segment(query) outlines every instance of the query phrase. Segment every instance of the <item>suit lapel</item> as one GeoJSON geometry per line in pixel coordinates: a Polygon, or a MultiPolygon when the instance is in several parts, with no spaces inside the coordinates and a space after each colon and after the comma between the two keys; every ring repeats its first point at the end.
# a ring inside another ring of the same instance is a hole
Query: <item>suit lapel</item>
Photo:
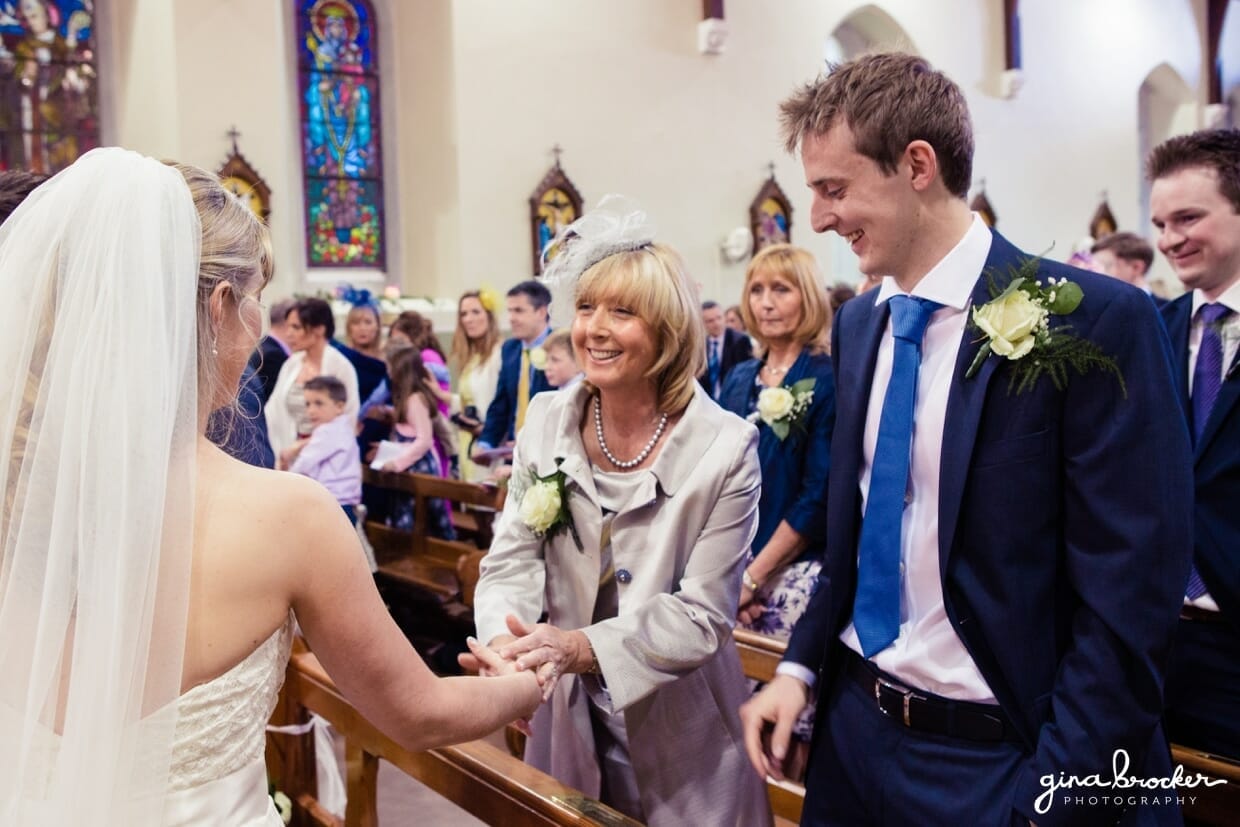
{"type": "MultiPolygon", "coordinates": [[[[988,358],[972,378],[964,378],[980,347],[976,340],[979,334],[966,324],[955,367],[946,410],[940,469],[939,524],[939,558],[941,575],[945,574],[959,517],[972,454],[989,384],[1001,360],[995,356],[988,358]]],[[[1016,265],[1022,254],[997,233],[993,233],[992,245],[982,272],[1001,273],[1016,265]]],[[[991,300],[988,281],[979,274],[966,312],[991,300]]]]}
{"type": "MultiPolygon", "coordinates": [[[[840,327],[840,377],[848,377],[842,381],[836,378],[837,416],[832,443],[832,464],[840,464],[840,478],[847,481],[850,500],[846,511],[847,519],[854,520],[860,517],[860,472],[864,454],[864,435],[878,349],[889,317],[888,303],[876,304],[868,297],[849,304],[862,314],[854,323],[840,327]],[[843,346],[844,342],[855,343],[854,347],[843,346]]],[[[856,530],[850,530],[846,535],[855,546],[839,558],[848,560],[855,570],[856,530]]]]}
{"type": "Polygon", "coordinates": [[[1179,401],[1187,416],[1191,410],[1188,383],[1188,361],[1189,339],[1192,307],[1191,292],[1182,299],[1174,301],[1163,310],[1163,318],[1170,340],[1172,349],[1173,371],[1179,401]]]}

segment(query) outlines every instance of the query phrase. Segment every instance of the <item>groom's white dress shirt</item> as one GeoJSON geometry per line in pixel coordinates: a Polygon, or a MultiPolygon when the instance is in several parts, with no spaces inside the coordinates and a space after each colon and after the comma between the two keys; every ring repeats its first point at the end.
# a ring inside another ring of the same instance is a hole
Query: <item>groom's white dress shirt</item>
{"type": "MultiPolygon", "coordinates": [[[[944,306],[933,314],[924,336],[915,407],[909,486],[903,520],[901,544],[901,626],[897,640],[870,660],[879,668],[911,686],[957,700],[994,703],[995,697],[953,628],[945,610],[941,583],[938,527],[940,467],[949,392],[968,317],[970,297],[990,251],[992,235],[977,215],[958,244],[917,283],[911,295],[934,301],[944,306]]],[[[859,479],[863,508],[866,501],[882,409],[893,366],[894,343],[889,319],[877,352],[863,440],[863,460],[859,479]]],[[[885,276],[875,299],[876,305],[903,293],[894,278],[885,276]]],[[[815,677],[802,665],[786,662],[779,665],[778,673],[794,675],[812,687],[815,677]]],[[[861,647],[851,622],[839,638],[860,655],[861,647]]]]}

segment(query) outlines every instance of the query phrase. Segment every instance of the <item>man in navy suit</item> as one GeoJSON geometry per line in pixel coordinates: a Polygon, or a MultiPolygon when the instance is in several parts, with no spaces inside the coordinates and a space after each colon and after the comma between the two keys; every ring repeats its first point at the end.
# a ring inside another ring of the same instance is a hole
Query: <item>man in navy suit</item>
{"type": "Polygon", "coordinates": [[[702,316],[707,335],[705,371],[699,378],[700,383],[714,399],[718,399],[727,376],[735,366],[752,358],[752,346],[748,336],[727,326],[723,309],[713,299],[702,302],[702,316]]]}
{"type": "Polygon", "coordinates": [[[1132,285],[1149,295],[1159,309],[1166,304],[1167,300],[1153,293],[1149,285],[1147,275],[1153,261],[1153,248],[1145,239],[1132,232],[1121,231],[1105,235],[1093,244],[1090,251],[1095,264],[1106,274],[1132,285]]]}
{"type": "Polygon", "coordinates": [[[480,460],[479,454],[513,440],[523,423],[525,409],[531,397],[540,392],[552,389],[542,370],[546,358],[540,347],[551,332],[549,321],[550,291],[540,282],[529,280],[520,283],[509,290],[506,299],[508,319],[512,337],[502,345],[500,372],[495,396],[487,410],[484,427],[473,449],[474,456],[480,460]]]}
{"type": "Polygon", "coordinates": [[[269,314],[269,331],[260,341],[255,351],[249,359],[248,366],[257,373],[260,379],[261,403],[265,405],[275,386],[281,369],[291,352],[287,342],[286,328],[288,315],[297,302],[293,298],[287,298],[279,301],[272,305],[269,314]]]}
{"type": "Polygon", "coordinates": [[[1240,342],[1240,130],[1202,131],[1174,138],[1155,148],[1148,161],[1152,220],[1159,233],[1157,244],[1189,291],[1162,309],[1171,340],[1177,393],[1186,411],[1194,439],[1195,518],[1193,570],[1186,588],[1167,679],[1165,726],[1171,741],[1240,760],[1240,378],[1237,374],[1237,347],[1240,342]]]}
{"type": "Polygon", "coordinates": [[[1168,342],[1154,306],[1141,292],[1112,279],[1033,258],[1039,283],[1065,279],[1078,284],[1084,298],[1072,313],[1049,322],[1098,347],[1124,378],[1097,367],[1083,375],[1070,367],[1061,388],[1046,374],[1020,393],[1012,382],[1046,353],[1023,350],[1027,337],[1003,320],[1012,348],[991,337],[993,352],[971,371],[986,335],[968,325],[970,308],[980,308],[1028,258],[967,209],[973,146],[968,108],[960,88],[917,56],[884,53],[857,59],[800,90],[781,107],[789,150],[800,145],[816,232],[835,231],[850,243],[863,274],[884,276],[880,288],[842,306],[831,332],[837,407],[828,490],[827,557],[815,592],[771,684],[741,710],[747,748],[758,771],[780,776],[792,724],[812,692],[818,703],[802,824],[1046,824],[1180,823],[1176,794],[1121,799],[1108,789],[1053,789],[1059,779],[1170,776],[1170,755],[1160,728],[1163,675],[1189,566],[1191,468],[1187,429],[1172,392],[1168,342]]]}

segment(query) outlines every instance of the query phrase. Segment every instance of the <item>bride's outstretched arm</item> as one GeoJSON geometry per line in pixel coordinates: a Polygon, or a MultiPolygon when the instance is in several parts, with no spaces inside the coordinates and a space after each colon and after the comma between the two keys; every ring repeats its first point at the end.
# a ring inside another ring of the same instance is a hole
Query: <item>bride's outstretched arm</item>
{"type": "Polygon", "coordinates": [[[325,490],[312,484],[299,487],[304,497],[290,542],[285,547],[288,597],[310,646],[346,698],[370,721],[407,748],[415,751],[478,738],[512,721],[531,715],[541,698],[537,677],[528,672],[485,678],[437,678],[424,663],[391,618],[376,589],[355,533],[337,504],[325,490]]]}

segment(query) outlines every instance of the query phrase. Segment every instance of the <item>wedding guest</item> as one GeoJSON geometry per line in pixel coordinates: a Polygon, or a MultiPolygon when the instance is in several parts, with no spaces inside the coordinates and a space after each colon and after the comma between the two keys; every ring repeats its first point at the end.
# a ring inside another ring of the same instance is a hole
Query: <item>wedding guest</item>
{"type": "MultiPolygon", "coordinates": [[[[383,464],[382,470],[392,472],[411,472],[443,477],[438,456],[434,449],[435,441],[434,419],[442,417],[427,379],[428,374],[416,345],[398,350],[391,359],[391,376],[396,420],[391,430],[390,440],[407,445],[400,453],[383,464]]],[[[389,524],[401,530],[412,531],[414,523],[414,500],[409,495],[400,495],[383,511],[389,524]]],[[[433,498],[429,503],[431,531],[437,537],[451,540],[455,537],[447,502],[433,498]]]]}
{"type": "Polygon", "coordinates": [[[834,231],[849,242],[862,273],[884,277],[876,291],[844,304],[833,324],[831,348],[837,395],[827,507],[827,556],[814,597],[794,631],[775,679],[741,711],[747,748],[758,771],[780,777],[794,720],[812,696],[818,701],[802,824],[1180,824],[1177,797],[1063,796],[1048,792],[1047,779],[1108,775],[1121,749],[1132,777],[1169,778],[1170,756],[1161,726],[1163,676],[1189,565],[1192,469],[1187,430],[1175,400],[1165,331],[1149,298],[1126,284],[1020,252],[967,208],[974,137],[962,89],[917,56],[888,52],[857,58],[798,90],[781,105],[786,146],[799,151],[812,198],[810,221],[817,232],[834,231]],[[990,291],[1016,270],[1036,280],[998,300],[990,291]],[[1083,364],[1063,357],[1064,337],[1083,364]]]}
{"type": "Polygon", "coordinates": [[[450,364],[458,372],[457,393],[452,420],[458,427],[458,443],[462,480],[478,483],[488,476],[488,468],[476,465],[469,457],[472,442],[481,434],[488,409],[495,393],[501,364],[500,332],[496,317],[497,297],[490,291],[466,291],[458,300],[458,321],[451,345],[450,364]]]}
{"type": "Polygon", "coordinates": [[[19,169],[0,170],[0,225],[6,220],[17,207],[34,189],[47,180],[48,176],[43,174],[19,169]]]}
{"type": "Polygon", "coordinates": [[[699,380],[712,397],[717,399],[727,377],[734,367],[752,357],[752,346],[749,336],[726,325],[722,308],[712,299],[702,303],[701,314],[706,333],[705,354],[705,369],[699,380]]]}
{"type": "Polygon", "coordinates": [[[744,322],[739,305],[734,305],[727,308],[725,312],[725,322],[728,327],[742,334],[748,334],[744,322]]]}
{"type": "Polygon", "coordinates": [[[286,334],[293,353],[281,368],[275,387],[264,411],[273,452],[278,457],[284,449],[299,439],[308,437],[314,428],[306,413],[304,386],[307,381],[319,375],[335,376],[344,383],[348,397],[345,410],[355,417],[359,407],[357,376],[354,368],[345,356],[329,344],[334,332],[334,320],[330,305],[322,299],[306,298],[298,301],[287,315],[286,334]]]}
{"type": "Polygon", "coordinates": [[[260,339],[258,346],[249,361],[249,367],[259,375],[261,382],[261,397],[263,407],[267,404],[276,385],[280,371],[292,351],[288,343],[287,318],[296,303],[295,299],[287,298],[274,302],[269,311],[269,332],[260,339]]]}
{"type": "Polygon", "coordinates": [[[308,417],[314,428],[309,438],[298,441],[284,450],[280,457],[280,467],[315,480],[332,493],[352,523],[356,524],[355,508],[361,502],[361,463],[354,431],[355,419],[345,412],[347,392],[343,383],[334,377],[321,375],[307,381],[304,388],[308,417]]]}
{"type": "Polygon", "coordinates": [[[271,469],[275,467],[275,457],[272,450],[263,413],[262,390],[262,378],[248,363],[241,376],[235,404],[213,411],[207,423],[206,434],[208,439],[233,457],[254,466],[271,469]]]}
{"type": "Polygon", "coordinates": [[[1134,233],[1128,232],[1114,232],[1103,237],[1093,244],[1090,252],[1099,271],[1132,285],[1149,295],[1159,308],[1168,302],[1152,292],[1146,275],[1153,262],[1154,251],[1149,242],[1134,233]]]}
{"type": "Polygon", "coordinates": [[[459,460],[455,434],[448,423],[452,401],[450,373],[444,353],[436,335],[431,321],[416,311],[404,311],[392,324],[389,336],[397,341],[406,341],[418,351],[426,376],[426,388],[434,399],[436,408],[443,418],[434,418],[435,431],[433,443],[441,475],[447,477],[459,477],[459,460]]]}
{"type": "Polygon", "coordinates": [[[545,365],[544,372],[549,384],[557,390],[565,390],[574,386],[585,378],[578,364],[574,351],[571,336],[571,330],[560,330],[552,333],[544,343],[543,348],[545,352],[545,365]]]}
{"type": "Polygon", "coordinates": [[[1193,566],[1185,591],[1167,678],[1165,724],[1171,741],[1240,761],[1240,511],[1240,385],[1236,375],[1240,320],[1240,130],[1202,131],[1170,139],[1153,150],[1146,164],[1151,186],[1150,207],[1158,245],[1188,292],[1161,309],[1171,339],[1174,380],[1195,440],[1193,566]]]}
{"type": "Polygon", "coordinates": [[[383,355],[381,322],[378,306],[369,302],[354,305],[349,311],[346,320],[346,343],[356,351],[372,359],[381,360],[383,355]]]}
{"type": "Polygon", "coordinates": [[[845,302],[853,298],[858,294],[852,286],[843,283],[834,285],[827,293],[829,310],[832,317],[845,302]]]}
{"type": "Polygon", "coordinates": [[[272,274],[267,228],[210,173],[112,148],[91,151],[33,192],[0,242],[0,356],[9,376],[0,442],[6,455],[5,506],[0,526],[0,740],[4,752],[0,794],[5,823],[59,825],[82,821],[129,827],[199,823],[279,824],[268,790],[264,735],[286,668],[295,622],[344,697],[368,720],[411,752],[477,737],[533,710],[539,699],[538,682],[478,648],[491,667],[515,672],[500,679],[437,678],[418,657],[380,600],[355,534],[328,493],[308,480],[242,464],[206,441],[206,412],[229,405],[262,326],[260,292],[272,274]]]}
{"type": "MultiPolygon", "coordinates": [[[[722,408],[758,424],[762,482],[757,530],[742,578],[738,615],[742,627],[786,641],[803,613],[814,590],[825,553],[827,485],[835,404],[834,378],[827,349],[830,314],[816,262],[808,251],[785,244],[765,246],[749,263],[743,289],[745,322],[758,344],[759,357],[739,364],[730,375],[719,400],[722,408]]],[[[811,735],[812,713],[808,710],[799,718],[795,734],[804,751],[811,735]]]]}
{"type": "Polygon", "coordinates": [[[512,337],[503,343],[501,354],[501,368],[495,392],[485,418],[483,431],[473,445],[475,455],[498,447],[513,440],[523,425],[529,403],[535,395],[550,388],[541,368],[531,363],[530,356],[532,350],[540,346],[551,332],[549,324],[550,291],[540,282],[531,280],[519,283],[508,291],[506,299],[507,314],[512,337]]]}
{"type": "Polygon", "coordinates": [[[694,380],[702,365],[704,333],[697,300],[677,253],[653,241],[640,212],[624,199],[612,195],[571,227],[570,240],[548,267],[547,280],[574,288],[573,342],[584,363],[586,381],[566,391],[532,398],[525,427],[518,434],[510,492],[474,598],[479,636],[523,668],[546,674],[550,699],[534,718],[525,760],[575,788],[648,825],[765,825],[772,821],[762,781],[746,770],[735,710],[747,691],[731,636],[745,555],[754,531],[760,482],[754,427],[723,412],[694,380]],[[548,501],[548,485],[563,492],[561,500],[548,501]]]}

